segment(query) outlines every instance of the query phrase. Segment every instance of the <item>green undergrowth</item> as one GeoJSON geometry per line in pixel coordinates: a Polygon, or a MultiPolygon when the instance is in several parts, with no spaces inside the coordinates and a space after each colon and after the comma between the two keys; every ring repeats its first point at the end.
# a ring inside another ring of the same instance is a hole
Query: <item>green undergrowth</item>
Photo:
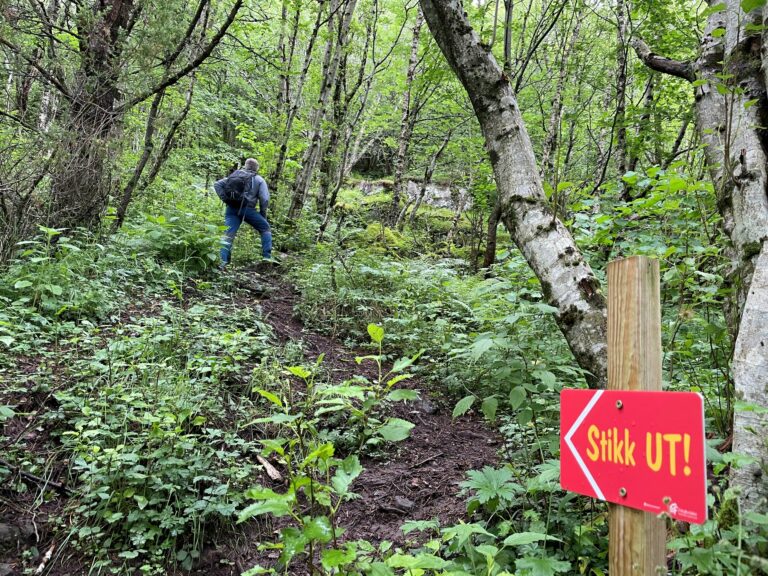
{"type": "MultiPolygon", "coordinates": [[[[218,229],[201,223],[195,215],[178,211],[155,217],[145,216],[127,225],[124,232],[107,239],[43,228],[38,239],[22,243],[0,279],[0,381],[0,435],[13,421],[23,422],[28,415],[39,431],[44,431],[49,443],[30,454],[16,438],[1,436],[10,467],[0,465],[0,480],[22,494],[34,489],[15,472],[20,469],[40,477],[65,477],[74,493],[66,500],[64,514],[56,521],[58,538],[93,558],[92,570],[119,571],[130,563],[156,573],[161,565],[191,566],[206,534],[232,517],[257,466],[242,455],[253,448],[253,439],[239,433],[237,418],[249,404],[247,363],[259,362],[268,349],[269,328],[251,311],[220,301],[232,288],[210,272],[218,257],[218,229]],[[209,295],[209,300],[187,306],[190,285],[209,295]],[[46,403],[38,408],[33,399],[46,403]]],[[[33,499],[35,509],[56,497],[50,487],[33,499]]],[[[39,561],[37,550],[27,551],[30,566],[39,561]]]]}
{"type": "MultiPolygon", "coordinates": [[[[318,575],[410,576],[607,574],[607,507],[559,489],[559,391],[586,385],[588,375],[576,366],[538,282],[514,247],[501,245],[496,266],[487,275],[471,273],[474,264],[430,244],[427,219],[402,232],[368,221],[370,207],[351,210],[327,229],[325,242],[316,242],[321,223],[312,217],[294,223],[273,219],[279,246],[291,253],[280,270],[301,292],[295,308],[308,329],[336,336],[361,354],[359,375],[337,382],[321,357],[306,358],[299,342],[277,344],[257,305],[249,306],[237,285],[253,278],[240,267],[258,256],[258,241],[252,233],[239,235],[234,266],[225,276],[215,273],[220,231],[207,207],[199,210],[179,207],[157,215],[139,215],[117,235],[102,238],[42,228],[39,238],[23,244],[0,278],[0,441],[9,445],[0,480],[39,509],[60,496],[21,480],[19,468],[41,477],[65,478],[73,493],[54,522],[56,538],[90,561],[90,573],[175,573],[196,567],[203,547],[255,531],[258,553],[278,560],[251,568],[247,574],[291,574],[300,569],[318,575]],[[468,472],[460,487],[467,501],[467,518],[455,525],[403,519],[407,546],[347,540],[339,512],[343,503],[357,497],[354,484],[362,472],[361,457],[392,457],[391,443],[406,440],[414,423],[391,415],[395,403],[417,401],[419,393],[400,384],[413,374],[429,382],[429,390],[451,402],[453,419],[475,414],[497,428],[503,441],[499,464],[468,472]],[[29,452],[7,432],[29,417],[46,436],[46,451],[29,452]],[[276,482],[265,475],[264,459],[277,467],[283,479],[276,482]]],[[[638,198],[622,204],[606,194],[599,212],[567,185],[576,209],[565,220],[602,279],[605,261],[627,252],[655,255],[661,263],[665,387],[698,391],[705,397],[710,466],[710,520],[700,527],[667,522],[670,574],[764,574],[768,517],[760,511],[741,514],[727,473],[744,458],[715,450],[728,433],[734,400],[728,369],[730,342],[722,310],[729,283],[714,213],[696,218],[693,209],[711,191],[699,182],[658,171],[627,178],[638,198]]],[[[40,551],[28,550],[24,567],[30,573],[39,563],[40,551]]]]}

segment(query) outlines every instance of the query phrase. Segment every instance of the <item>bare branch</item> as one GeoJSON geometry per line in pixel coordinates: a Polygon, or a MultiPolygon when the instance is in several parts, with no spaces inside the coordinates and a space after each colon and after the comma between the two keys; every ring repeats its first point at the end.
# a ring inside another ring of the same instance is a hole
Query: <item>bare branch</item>
{"type": "Polygon", "coordinates": [[[51,72],[42,67],[39,61],[29,57],[18,47],[11,42],[0,36],[0,44],[5,46],[18,55],[34,68],[50,83],[58,89],[67,100],[71,100],[72,98],[68,90],[61,80],[57,79],[51,72]]]}
{"type": "Polygon", "coordinates": [[[164,89],[174,85],[180,80],[191,72],[198,68],[211,54],[221,41],[236,18],[239,11],[243,4],[244,0],[237,0],[231,10],[226,20],[219,30],[206,47],[200,52],[196,58],[174,74],[167,76],[155,86],[144,92],[139,94],[129,101],[120,106],[119,111],[122,112],[145,100],[164,89]]]}

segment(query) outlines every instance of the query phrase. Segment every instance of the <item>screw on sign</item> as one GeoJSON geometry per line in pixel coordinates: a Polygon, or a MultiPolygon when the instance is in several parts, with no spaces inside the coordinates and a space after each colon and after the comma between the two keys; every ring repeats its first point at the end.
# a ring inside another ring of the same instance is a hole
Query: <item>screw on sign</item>
{"type": "Polygon", "coordinates": [[[697,393],[678,392],[591,390],[562,390],[561,395],[561,485],[564,489],[652,513],[665,513],[674,518],[692,523],[703,523],[707,520],[705,446],[702,397],[697,393]]]}

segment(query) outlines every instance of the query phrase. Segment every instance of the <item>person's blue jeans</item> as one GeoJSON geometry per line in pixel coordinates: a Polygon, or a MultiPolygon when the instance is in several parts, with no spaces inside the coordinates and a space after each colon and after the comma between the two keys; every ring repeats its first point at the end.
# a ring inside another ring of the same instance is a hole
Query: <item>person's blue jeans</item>
{"type": "Polygon", "coordinates": [[[250,225],[260,234],[262,247],[262,254],[263,258],[267,259],[271,258],[272,242],[272,236],[270,227],[267,221],[255,208],[249,207],[235,208],[227,205],[225,211],[225,223],[227,230],[222,240],[222,246],[220,254],[222,262],[227,265],[230,261],[232,246],[235,237],[239,228],[244,221],[250,225]]]}

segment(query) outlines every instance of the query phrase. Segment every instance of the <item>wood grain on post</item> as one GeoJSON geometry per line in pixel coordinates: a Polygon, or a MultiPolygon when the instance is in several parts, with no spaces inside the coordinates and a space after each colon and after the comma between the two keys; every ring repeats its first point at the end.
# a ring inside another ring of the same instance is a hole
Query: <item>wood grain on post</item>
{"type": "MultiPolygon", "coordinates": [[[[658,261],[638,256],[611,262],[607,266],[608,286],[608,390],[661,391],[661,368],[662,364],[659,268],[658,261]]],[[[650,513],[610,504],[609,509],[609,576],[660,576],[666,574],[665,543],[665,521],[650,513]]]]}

